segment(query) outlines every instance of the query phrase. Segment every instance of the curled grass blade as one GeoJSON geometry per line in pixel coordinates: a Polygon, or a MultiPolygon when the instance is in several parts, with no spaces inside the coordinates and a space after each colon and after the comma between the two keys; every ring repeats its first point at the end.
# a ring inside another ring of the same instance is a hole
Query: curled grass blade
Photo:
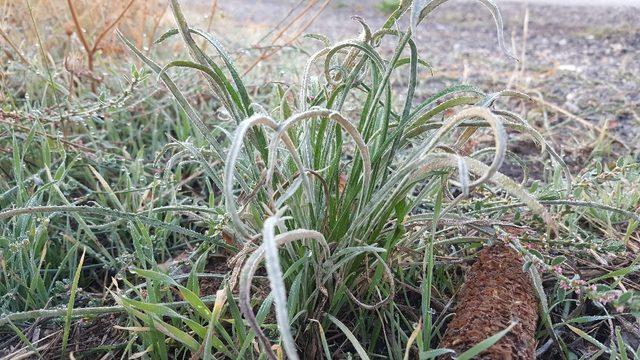
{"type": "MultiPolygon", "coordinates": [[[[249,325],[254,331],[264,350],[270,359],[276,359],[276,355],[271,348],[271,344],[262,331],[254,313],[251,304],[250,290],[253,277],[261,260],[265,258],[266,246],[263,244],[251,254],[245,263],[241,272],[239,286],[239,304],[243,314],[249,325]]],[[[321,233],[314,231],[301,229],[297,229],[274,236],[273,242],[278,246],[290,243],[294,241],[305,239],[312,239],[316,241],[321,245],[325,252],[325,258],[328,258],[329,249],[324,237],[321,233]]]]}
{"type": "MultiPolygon", "coordinates": [[[[242,222],[238,214],[233,191],[235,175],[235,166],[244,142],[245,135],[250,128],[260,125],[264,125],[269,127],[274,130],[278,130],[280,126],[271,118],[264,115],[257,114],[241,122],[236,129],[234,134],[234,138],[225,163],[224,174],[224,183],[223,190],[225,197],[225,202],[227,210],[238,231],[247,239],[251,237],[247,228],[242,222]]],[[[304,167],[291,140],[287,134],[284,134],[283,139],[301,173],[305,172],[304,167]]],[[[308,194],[309,198],[312,199],[312,194],[308,194]]]]}

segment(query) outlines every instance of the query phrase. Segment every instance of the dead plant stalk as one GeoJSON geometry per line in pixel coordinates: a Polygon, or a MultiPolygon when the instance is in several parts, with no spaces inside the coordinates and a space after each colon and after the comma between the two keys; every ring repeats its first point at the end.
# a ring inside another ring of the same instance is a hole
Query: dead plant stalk
{"type": "Polygon", "coordinates": [[[97,87],[97,80],[93,74],[94,68],[95,55],[100,49],[100,44],[107,34],[117,25],[134,2],[136,0],[130,0],[125,7],[112,22],[99,32],[92,45],[90,45],[85,35],[79,20],[78,14],[73,4],[72,0],[67,0],[67,2],[74,25],[76,29],[76,32],[85,52],[86,56],[88,69],[92,74],[91,86],[92,92],[96,93],[97,87]]]}

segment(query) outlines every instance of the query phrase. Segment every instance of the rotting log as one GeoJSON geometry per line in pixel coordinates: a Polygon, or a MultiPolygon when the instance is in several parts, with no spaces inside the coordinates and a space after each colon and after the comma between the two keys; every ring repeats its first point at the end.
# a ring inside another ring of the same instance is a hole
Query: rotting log
{"type": "Polygon", "coordinates": [[[537,317],[537,298],[529,275],[523,271],[523,260],[517,252],[503,243],[499,243],[485,248],[479,252],[478,258],[467,274],[465,283],[460,291],[454,317],[448,326],[440,346],[452,349],[459,354],[509,326],[513,322],[517,322],[513,329],[491,347],[480,354],[476,359],[534,359],[536,346],[535,335],[537,317]]]}

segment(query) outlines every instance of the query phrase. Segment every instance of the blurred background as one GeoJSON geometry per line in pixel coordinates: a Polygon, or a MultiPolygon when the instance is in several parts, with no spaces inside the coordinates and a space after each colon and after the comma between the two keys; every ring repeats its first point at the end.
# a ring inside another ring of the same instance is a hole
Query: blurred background
{"type": "MultiPolygon", "coordinates": [[[[449,1],[420,25],[417,37],[419,54],[433,67],[433,74],[422,73],[418,90],[428,94],[431,90],[453,82],[471,82],[485,89],[508,87],[539,94],[550,107],[559,107],[548,123],[558,125],[566,117],[588,127],[606,128],[628,144],[638,144],[640,94],[640,7],[638,0],[497,1],[504,19],[506,41],[520,62],[515,62],[499,53],[495,27],[491,25],[491,15],[478,1],[449,1]]],[[[151,43],[172,24],[167,2],[126,0],[110,1],[63,0],[47,1],[30,1],[32,17],[26,2],[6,1],[0,9],[1,22],[0,60],[6,65],[0,77],[0,87],[29,94],[29,83],[12,74],[26,69],[9,66],[13,61],[36,68],[40,61],[34,23],[40,32],[40,40],[50,63],[66,80],[68,87],[104,84],[107,89],[118,89],[101,80],[138,61],[126,51],[112,33],[117,27],[140,48],[164,60],[175,59],[184,49],[177,40],[157,48],[151,43]],[[78,37],[78,28],[82,29],[84,37],[78,37]]],[[[187,0],[182,3],[193,26],[214,32],[230,51],[251,84],[296,82],[308,56],[321,46],[320,42],[304,36],[309,33],[325,34],[331,42],[357,37],[361,26],[350,18],[354,14],[360,16],[373,28],[380,26],[397,5],[397,0],[260,0],[187,0]]],[[[582,152],[582,139],[571,139],[579,134],[570,132],[555,140],[575,152],[582,152]]],[[[381,47],[390,53],[394,44],[381,47]]],[[[580,154],[567,154],[570,159],[580,154]]],[[[33,77],[33,71],[23,75],[33,77]]]]}

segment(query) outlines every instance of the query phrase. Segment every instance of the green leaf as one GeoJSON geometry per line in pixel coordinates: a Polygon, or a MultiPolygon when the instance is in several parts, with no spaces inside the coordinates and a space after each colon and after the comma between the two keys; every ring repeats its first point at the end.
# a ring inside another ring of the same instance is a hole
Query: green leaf
{"type": "Polygon", "coordinates": [[[623,360],[628,360],[628,358],[626,344],[621,334],[620,326],[616,326],[615,331],[618,350],[620,358],[618,359],[623,360]]]}
{"type": "Polygon", "coordinates": [[[198,351],[201,345],[191,336],[185,332],[159,319],[155,318],[153,324],[155,328],[164,334],[174,339],[180,343],[185,345],[193,351],[198,351]]]}
{"type": "Polygon", "coordinates": [[[159,317],[167,316],[172,317],[181,320],[182,316],[174,310],[164,305],[153,303],[147,302],[121,297],[121,300],[124,305],[129,306],[136,309],[144,311],[145,313],[152,314],[159,317]]]}
{"type": "Polygon", "coordinates": [[[209,309],[200,298],[199,296],[187,288],[183,286],[178,285],[178,288],[184,300],[188,302],[201,316],[207,319],[211,316],[211,312],[209,309]]]}
{"type": "Polygon", "coordinates": [[[360,343],[346,325],[339,320],[333,316],[329,314],[325,314],[329,320],[335,324],[340,329],[350,342],[360,357],[364,360],[370,360],[365,350],[360,343]]]}
{"type": "Polygon", "coordinates": [[[566,259],[566,257],[564,256],[559,256],[554,258],[550,261],[550,265],[553,266],[559,265],[563,263],[566,259]]]}
{"type": "Polygon", "coordinates": [[[509,332],[517,323],[513,323],[503,330],[497,333],[475,345],[466,351],[456,358],[458,360],[469,360],[473,358],[477,355],[486,350],[497,342],[509,332]]]}
{"type": "Polygon", "coordinates": [[[554,327],[559,327],[567,324],[576,323],[580,324],[585,323],[600,321],[608,320],[613,318],[612,316],[606,315],[602,315],[600,316],[585,316],[573,318],[568,320],[564,322],[555,324],[554,327]]]}
{"type": "Polygon", "coordinates": [[[64,358],[66,354],[66,350],[70,329],[73,307],[74,307],[75,297],[77,293],[78,284],[84,261],[85,255],[85,251],[83,248],[83,252],[80,259],[75,272],[70,290],[70,294],[69,301],[67,305],[67,309],[63,333],[61,351],[61,356],[64,358]]]}
{"type": "Polygon", "coordinates": [[[610,353],[610,351],[608,347],[607,347],[599,341],[588,334],[582,330],[571,325],[567,324],[566,326],[579,336],[590,343],[596,346],[603,351],[607,353],[610,353]]]}
{"type": "Polygon", "coordinates": [[[432,359],[447,354],[455,353],[455,351],[450,349],[443,348],[439,349],[435,349],[419,353],[419,359],[422,360],[432,359]]]}

